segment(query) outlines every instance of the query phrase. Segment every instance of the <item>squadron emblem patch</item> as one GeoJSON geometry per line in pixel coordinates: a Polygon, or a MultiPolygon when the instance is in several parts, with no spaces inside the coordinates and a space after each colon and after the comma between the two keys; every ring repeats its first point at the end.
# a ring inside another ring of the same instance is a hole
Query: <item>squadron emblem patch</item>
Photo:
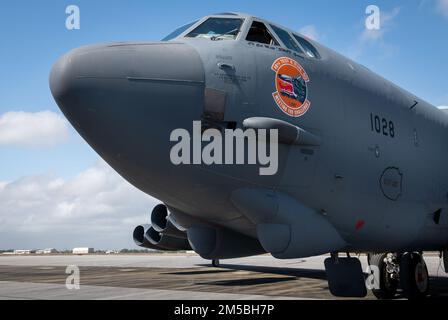
{"type": "Polygon", "coordinates": [[[276,103],[281,110],[288,115],[294,117],[299,117],[305,114],[309,110],[311,103],[308,99],[308,91],[307,84],[310,80],[304,68],[296,61],[287,57],[281,57],[274,62],[271,68],[276,74],[275,81],[277,91],[273,93],[273,97],[276,103]]]}

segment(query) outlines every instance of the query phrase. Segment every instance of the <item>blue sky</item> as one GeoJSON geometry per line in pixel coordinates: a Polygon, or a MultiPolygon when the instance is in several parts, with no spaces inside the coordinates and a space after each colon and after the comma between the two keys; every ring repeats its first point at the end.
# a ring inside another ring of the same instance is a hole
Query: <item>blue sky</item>
{"type": "MultiPolygon", "coordinates": [[[[448,105],[448,64],[446,60],[448,49],[448,17],[438,10],[438,0],[374,1],[349,0],[345,1],[283,1],[280,9],[276,2],[247,0],[243,1],[180,1],[174,0],[169,2],[104,0],[71,1],[49,0],[34,2],[18,0],[11,4],[3,4],[0,14],[0,37],[3,43],[0,58],[2,69],[0,80],[0,114],[10,111],[24,111],[35,112],[45,110],[59,111],[51,96],[48,86],[48,75],[52,64],[60,55],[74,47],[90,43],[127,40],[157,40],[162,38],[176,27],[206,14],[225,11],[238,11],[252,13],[298,30],[306,26],[313,26],[317,32],[319,41],[365,65],[408,90],[436,105],[448,105]],[[365,9],[368,4],[377,4],[385,15],[393,14],[394,10],[399,11],[387,25],[381,39],[364,43],[360,38],[364,30],[365,9]],[[77,4],[81,10],[81,30],[69,31],[65,28],[65,7],[70,4],[77,4]]],[[[0,147],[0,157],[5,164],[0,168],[0,180],[11,181],[21,176],[44,171],[52,171],[65,177],[72,176],[95,161],[96,155],[74,134],[67,142],[54,148],[38,149],[34,148],[0,147]]]]}
{"type": "MultiPolygon", "coordinates": [[[[361,0],[328,1],[322,0],[309,1],[291,0],[276,1],[234,0],[171,1],[115,0],[93,0],[69,1],[53,0],[31,1],[18,0],[13,2],[4,2],[0,11],[0,38],[2,42],[0,53],[0,160],[0,225],[9,213],[2,209],[2,199],[12,206],[13,197],[30,188],[29,183],[37,189],[53,190],[51,186],[63,183],[67,189],[81,176],[88,174],[102,181],[98,185],[105,183],[112,172],[99,161],[98,157],[64,121],[50,93],[48,82],[49,72],[54,61],[65,52],[81,45],[100,42],[131,40],[159,40],[179,26],[207,14],[232,11],[246,12],[265,18],[298,31],[304,30],[316,37],[319,42],[365,65],[390,80],[437,106],[448,105],[448,0],[365,1],[361,0]],[[9,134],[2,129],[2,121],[15,124],[20,121],[23,127],[32,127],[33,114],[48,110],[56,114],[40,114],[48,122],[47,134],[62,137],[56,140],[29,132],[23,133],[25,141],[5,138],[9,134]],[[372,3],[381,9],[383,23],[381,31],[373,37],[365,33],[364,22],[366,18],[365,9],[372,3]],[[79,6],[81,13],[81,29],[70,31],[65,28],[66,7],[72,4],[79,6]],[[48,139],[47,144],[38,139],[48,139]]],[[[65,216],[60,212],[61,202],[52,205],[56,216],[65,216]]],[[[10,239],[28,229],[22,224],[17,232],[9,235],[10,239]]],[[[136,211],[144,209],[148,203],[141,194],[141,205],[136,211]]],[[[70,207],[74,200],[60,199],[70,207]]],[[[123,183],[123,188],[132,188],[116,178],[116,184],[123,183]]],[[[51,246],[51,237],[42,242],[51,246]]],[[[139,213],[134,212],[128,216],[139,217],[139,213]]],[[[99,244],[107,243],[104,238],[99,244]]],[[[76,199],[82,196],[72,195],[76,199]]],[[[135,221],[126,221],[130,225],[135,221]]]]}

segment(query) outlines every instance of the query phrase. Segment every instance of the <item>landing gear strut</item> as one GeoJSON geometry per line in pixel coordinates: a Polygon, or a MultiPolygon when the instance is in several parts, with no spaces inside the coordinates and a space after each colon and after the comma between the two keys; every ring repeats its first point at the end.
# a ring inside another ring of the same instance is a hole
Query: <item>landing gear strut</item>
{"type": "Polygon", "coordinates": [[[218,259],[213,259],[212,262],[212,266],[215,267],[219,267],[220,265],[220,260],[218,259]]]}
{"type": "Polygon", "coordinates": [[[387,254],[369,254],[368,260],[371,267],[377,267],[377,273],[380,273],[375,275],[375,271],[376,270],[372,270],[374,273],[373,275],[379,277],[376,280],[376,288],[372,288],[372,294],[379,299],[392,299],[396,295],[399,283],[399,266],[396,254],[389,253],[387,254]]]}
{"type": "Polygon", "coordinates": [[[373,269],[372,272],[376,279],[376,286],[372,289],[372,293],[379,299],[392,299],[396,294],[400,285],[404,295],[407,299],[422,299],[428,294],[429,286],[429,277],[427,268],[421,253],[414,252],[410,252],[400,255],[395,253],[369,254],[368,259],[369,266],[373,269]]]}

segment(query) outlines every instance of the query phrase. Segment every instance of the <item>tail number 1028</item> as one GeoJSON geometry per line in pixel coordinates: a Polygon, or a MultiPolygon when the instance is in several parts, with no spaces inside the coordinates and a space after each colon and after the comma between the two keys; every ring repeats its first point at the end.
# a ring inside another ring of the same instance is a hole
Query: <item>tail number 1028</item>
{"type": "Polygon", "coordinates": [[[379,134],[383,134],[384,136],[388,136],[392,138],[396,137],[395,136],[395,127],[393,121],[388,120],[377,115],[375,115],[371,113],[370,116],[371,127],[371,131],[379,134]]]}

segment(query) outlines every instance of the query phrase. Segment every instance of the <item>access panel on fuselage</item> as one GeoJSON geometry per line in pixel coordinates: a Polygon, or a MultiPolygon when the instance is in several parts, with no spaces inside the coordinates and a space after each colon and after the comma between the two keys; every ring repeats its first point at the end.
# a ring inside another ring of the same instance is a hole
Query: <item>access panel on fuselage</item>
{"type": "MultiPolygon", "coordinates": [[[[208,93],[215,96],[224,95],[224,99],[219,98],[220,101],[224,101],[225,106],[221,109],[223,114],[213,119],[203,118],[203,124],[220,131],[223,138],[223,164],[202,166],[202,168],[218,175],[222,180],[226,177],[244,182],[261,184],[271,186],[277,185],[279,174],[267,175],[260,175],[260,168],[267,165],[260,165],[259,161],[255,164],[249,164],[248,147],[250,143],[258,143],[257,139],[249,139],[239,136],[234,140],[233,159],[231,164],[224,163],[226,151],[224,144],[230,141],[225,141],[226,130],[242,129],[242,122],[248,118],[262,116],[258,102],[256,63],[254,53],[247,48],[245,42],[223,41],[212,41],[208,43],[200,43],[197,48],[200,52],[204,64],[206,97],[208,93]],[[244,163],[238,163],[236,157],[236,148],[238,144],[244,145],[244,163]]],[[[258,146],[256,151],[258,154],[258,146]]]]}

